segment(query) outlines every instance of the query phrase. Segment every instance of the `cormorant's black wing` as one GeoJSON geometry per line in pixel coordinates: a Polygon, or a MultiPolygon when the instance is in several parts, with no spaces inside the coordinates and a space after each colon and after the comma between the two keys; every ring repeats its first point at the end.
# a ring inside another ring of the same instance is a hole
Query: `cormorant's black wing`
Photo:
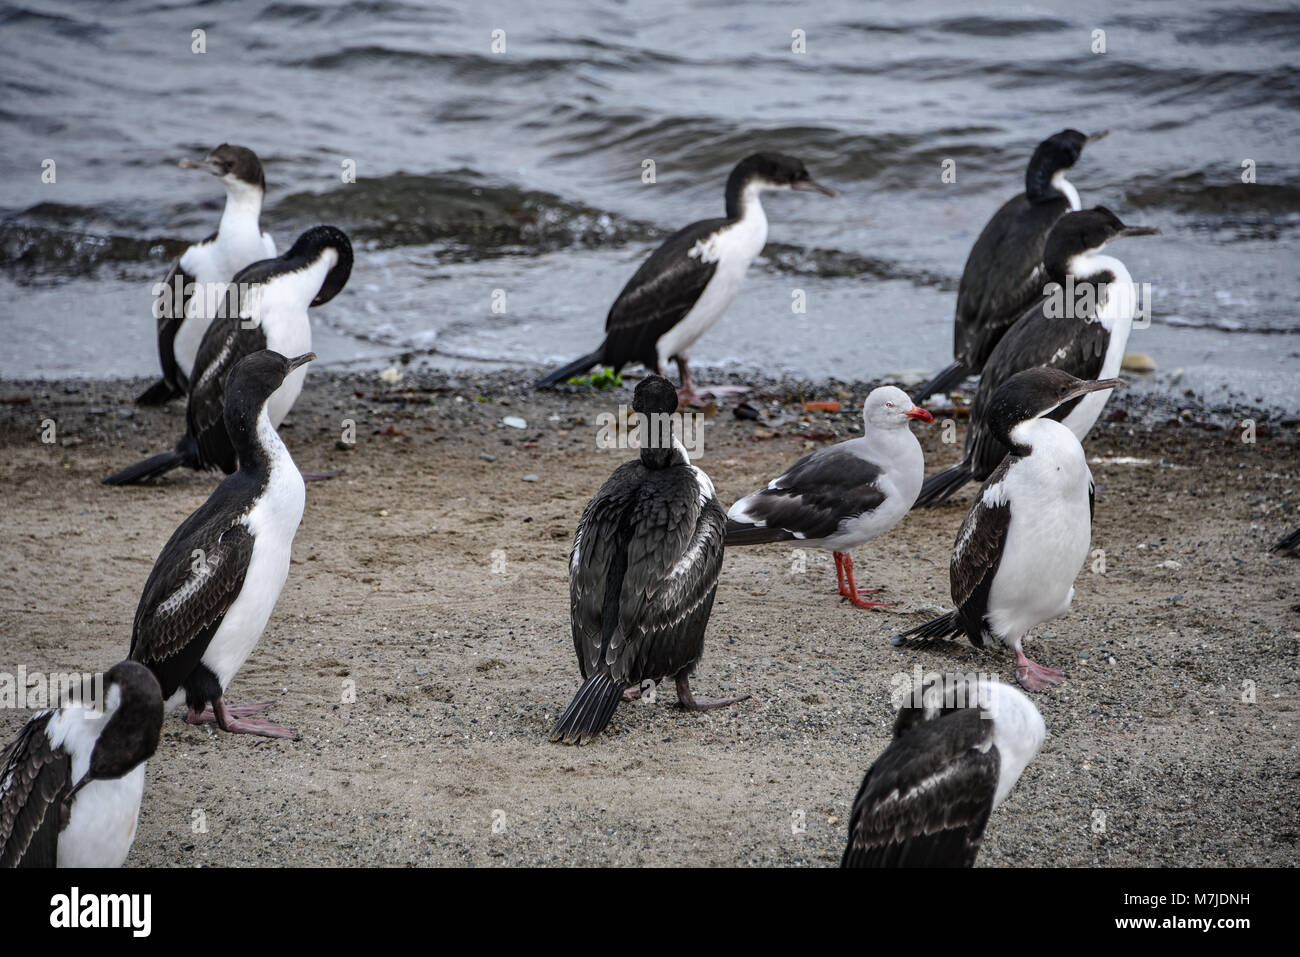
{"type": "Polygon", "coordinates": [[[853,805],[848,842],[842,863],[846,867],[971,867],[975,862],[996,792],[1000,764],[998,751],[992,744],[992,722],[981,718],[978,709],[967,708],[912,725],[892,742],[867,772],[853,805]]]}
{"type": "Polygon", "coordinates": [[[984,619],[987,611],[988,595],[999,565],[1011,517],[1010,503],[1001,489],[1008,467],[1016,458],[1008,453],[981,488],[957,535],[950,563],[950,585],[957,616],[963,630],[974,644],[983,646],[986,627],[984,619]]]}
{"type": "Polygon", "coordinates": [[[52,747],[46,732],[48,724],[56,711],[45,711],[34,716],[23,726],[17,737],[0,756],[0,868],[25,867],[52,868],[56,866],[58,837],[64,823],[61,817],[63,803],[71,789],[71,759],[64,751],[52,747]]]}
{"type": "MultiPolygon", "coordinates": [[[[1016,373],[1041,366],[1061,369],[1083,380],[1095,380],[1101,372],[1110,336],[1101,322],[1083,318],[1048,318],[1041,303],[1027,311],[1003,337],[993,351],[984,367],[971,413],[971,423],[967,436],[966,453],[976,478],[984,478],[1009,450],[990,433],[984,421],[985,411],[998,387],[1016,373]]],[[[1061,422],[1079,402],[1076,398],[1053,410],[1047,417],[1061,422]]]]}
{"type": "Polygon", "coordinates": [[[619,368],[627,362],[639,362],[654,370],[657,364],[656,342],[691,310],[716,271],[717,263],[711,260],[710,252],[701,245],[712,234],[730,222],[724,218],[696,222],[676,232],[652,253],[623,288],[607,314],[604,362],[619,368]]]}
{"type": "Polygon", "coordinates": [[[200,460],[207,467],[219,467],[229,475],[237,468],[237,454],[227,431],[224,420],[226,380],[240,359],[266,348],[266,337],[260,323],[246,319],[250,312],[247,296],[257,296],[260,291],[257,287],[242,286],[240,281],[254,266],[239,273],[227,291],[221,316],[213,320],[204,336],[196,358],[187,411],[187,431],[198,447],[200,460]],[[246,291],[241,298],[240,288],[246,291]]]}
{"type": "Polygon", "coordinates": [[[1040,203],[1031,203],[1023,193],[1006,202],[992,217],[973,246],[964,268],[958,292],[954,333],[954,358],[973,371],[980,371],[1003,334],[1031,306],[1041,299],[1047,279],[1042,261],[1046,238],[1055,222],[1070,210],[1069,201],[1062,196],[1040,203]]]}
{"type": "Polygon", "coordinates": [[[130,657],[151,668],[159,680],[165,702],[193,671],[242,587],[253,548],[253,536],[228,504],[230,497],[241,495],[242,484],[253,480],[239,472],[225,480],[208,502],[183,522],[164,547],[146,583],[134,619],[130,657]]]}

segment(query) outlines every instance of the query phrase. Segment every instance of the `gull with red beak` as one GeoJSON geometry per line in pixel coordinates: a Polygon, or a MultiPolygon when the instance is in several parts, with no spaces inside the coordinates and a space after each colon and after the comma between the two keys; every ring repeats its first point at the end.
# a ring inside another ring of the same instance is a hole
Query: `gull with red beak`
{"type": "Polygon", "coordinates": [[[950,562],[951,594],[957,609],[901,634],[894,644],[911,644],[964,634],[979,648],[997,641],[1016,652],[1018,682],[1029,691],[1040,691],[1064,680],[1065,674],[1028,659],[1021,645],[1031,628],[1068,612],[1073,596],[1073,582],[1088,554],[1094,505],[1093,481],[1079,440],[1069,427],[1050,416],[1063,405],[1124,384],[1119,378],[1085,382],[1059,369],[1038,367],[1014,375],[1000,386],[988,407],[987,426],[1010,451],[985,482],[958,533],[950,562]]]}
{"type": "Polygon", "coordinates": [[[920,490],[924,472],[924,457],[919,442],[908,427],[911,420],[933,422],[931,413],[915,405],[903,391],[890,385],[872,390],[863,406],[864,436],[818,450],[801,459],[762,489],[737,501],[728,512],[726,546],[789,541],[833,551],[839,594],[858,608],[871,609],[887,603],[865,600],[855,582],[850,551],[887,532],[909,512],[920,490]]]}

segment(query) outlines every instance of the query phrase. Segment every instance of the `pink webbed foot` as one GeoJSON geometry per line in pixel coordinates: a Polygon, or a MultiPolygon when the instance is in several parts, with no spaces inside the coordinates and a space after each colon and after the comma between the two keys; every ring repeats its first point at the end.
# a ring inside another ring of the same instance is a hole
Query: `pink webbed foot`
{"type": "Polygon", "coordinates": [[[1016,673],[1017,681],[1027,690],[1033,692],[1040,692],[1050,687],[1061,684],[1065,679],[1065,674],[1061,671],[1038,664],[1027,657],[1022,650],[1017,649],[1017,669],[1016,673]]]}
{"type": "MultiPolygon", "coordinates": [[[[241,705],[225,705],[227,714],[235,718],[247,717],[263,713],[271,707],[274,702],[259,702],[241,705]]],[[[195,724],[214,723],[217,719],[210,705],[202,712],[196,712],[192,709],[188,710],[184,720],[188,723],[195,724]]]]}
{"type": "Polygon", "coordinates": [[[255,705],[229,706],[222,699],[218,699],[210,708],[198,714],[191,711],[185,719],[193,723],[204,723],[209,720],[214,721],[222,731],[235,734],[247,734],[286,739],[298,739],[297,733],[291,729],[276,724],[270,721],[246,716],[271,707],[269,702],[255,705]]]}

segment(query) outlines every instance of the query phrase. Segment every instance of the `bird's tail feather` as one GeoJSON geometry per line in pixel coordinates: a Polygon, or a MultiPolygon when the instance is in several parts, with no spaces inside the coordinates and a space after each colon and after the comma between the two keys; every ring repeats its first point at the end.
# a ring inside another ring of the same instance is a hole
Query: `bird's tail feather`
{"type": "Polygon", "coordinates": [[[603,362],[603,347],[591,353],[575,360],[538,380],[533,387],[537,389],[549,387],[577,375],[583,374],[599,363],[603,362]]]}
{"type": "Polygon", "coordinates": [[[562,741],[566,744],[585,744],[601,732],[608,724],[622,698],[624,688],[606,673],[592,675],[582,685],[571,703],[555,724],[550,737],[550,741],[562,741]]]}
{"type": "Polygon", "coordinates": [[[940,639],[952,637],[960,633],[960,628],[956,612],[952,611],[931,620],[921,625],[900,634],[892,641],[895,646],[919,644],[940,639]]]}
{"type": "Polygon", "coordinates": [[[941,371],[925,386],[912,395],[912,402],[921,404],[932,395],[937,393],[945,395],[955,386],[967,377],[972,371],[961,363],[957,362],[950,365],[941,371]]]}
{"type": "Polygon", "coordinates": [[[141,484],[152,481],[179,467],[200,468],[197,445],[188,434],[179,441],[175,449],[152,456],[117,472],[102,480],[102,484],[114,486],[141,484]]]}
{"type": "Polygon", "coordinates": [[[726,527],[725,547],[767,543],[790,540],[794,537],[791,533],[783,529],[749,524],[728,519],[726,527]]]}
{"type": "Polygon", "coordinates": [[[956,465],[945,469],[925,479],[913,508],[931,507],[944,501],[952,495],[973,478],[972,469],[968,462],[964,461],[956,465]]]}
{"type": "Polygon", "coordinates": [[[1273,546],[1273,550],[1280,551],[1300,552],[1300,528],[1296,528],[1298,529],[1283,537],[1273,546]]]}
{"type": "Polygon", "coordinates": [[[162,405],[174,398],[180,397],[184,394],[183,391],[169,383],[164,379],[160,379],[134,400],[136,404],[148,406],[162,405]]]}

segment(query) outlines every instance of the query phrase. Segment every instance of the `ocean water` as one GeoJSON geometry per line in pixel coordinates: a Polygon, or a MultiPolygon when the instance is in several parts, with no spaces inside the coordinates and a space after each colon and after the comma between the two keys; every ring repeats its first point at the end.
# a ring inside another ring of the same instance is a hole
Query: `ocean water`
{"type": "Polygon", "coordinates": [[[1293,4],[1110,2],[1081,13],[1078,3],[622,3],[215,2],[64,2],[0,4],[0,378],[150,375],[156,364],[150,292],[180,248],[214,230],[224,196],[212,177],[175,166],[224,140],[250,146],[264,159],[269,183],[263,223],[284,250],[305,227],[329,221],[351,234],[358,256],[348,289],[312,315],[324,365],[383,364],[402,352],[445,367],[523,367],[567,360],[598,344],[607,307],[653,245],[684,223],[721,214],[724,179],[736,161],[761,148],[793,153],[842,197],[783,193],[766,198],[770,241],[727,315],[692,350],[697,367],[863,380],[934,369],[949,361],[955,288],[970,246],[993,210],[1022,187],[1024,165],[1038,140],[1064,127],[1113,132],[1087,149],[1071,176],[1086,205],[1106,204],[1129,224],[1160,226],[1164,236],[1123,240],[1110,248],[1152,292],[1153,322],[1129,341],[1159,365],[1141,386],[1300,408],[1294,374],[1300,354],[1300,10],[1293,4]],[[941,182],[943,161],[955,161],[956,183],[941,182]],[[54,160],[55,183],[42,182],[45,161],[54,160]],[[343,182],[344,163],[355,164],[356,183],[343,182]]]}

